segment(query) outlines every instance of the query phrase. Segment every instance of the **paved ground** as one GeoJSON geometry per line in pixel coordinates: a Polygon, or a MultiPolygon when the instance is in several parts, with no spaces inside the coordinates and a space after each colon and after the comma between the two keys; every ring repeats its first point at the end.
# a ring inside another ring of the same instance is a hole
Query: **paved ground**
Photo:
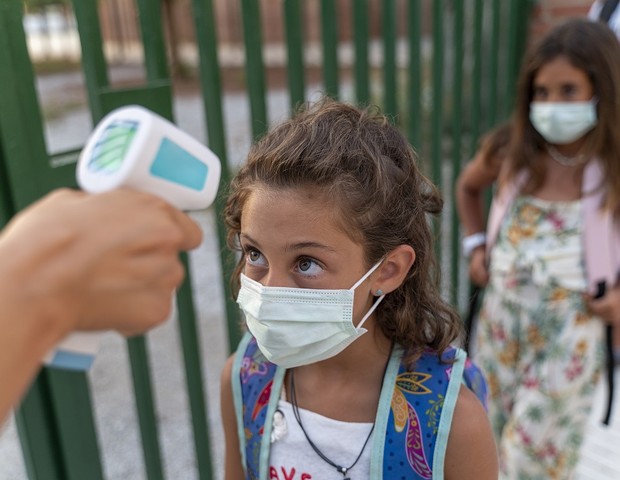
{"type": "MultiPolygon", "coordinates": [[[[137,480],[145,478],[141,463],[141,456],[124,341],[116,335],[109,334],[104,337],[100,353],[90,374],[96,418],[106,476],[110,480],[137,480]]],[[[200,342],[205,353],[204,374],[212,434],[213,457],[217,471],[217,478],[221,477],[222,442],[219,415],[219,373],[226,357],[222,293],[217,248],[213,228],[213,211],[206,211],[193,214],[205,231],[205,243],[190,255],[190,265],[199,325],[200,342]]],[[[148,335],[157,410],[159,419],[166,478],[183,480],[196,478],[196,474],[178,336],[174,322],[170,322],[148,335]]],[[[39,83],[39,93],[46,110],[54,115],[46,125],[47,147],[53,152],[82,145],[92,128],[86,108],[80,73],[43,77],[39,83]]],[[[616,399],[616,415],[611,427],[603,428],[599,422],[605,389],[600,386],[579,470],[579,480],[620,480],[620,393],[616,399]]],[[[250,142],[248,102],[243,93],[226,94],[223,102],[230,164],[236,166],[242,162],[250,142]]],[[[0,480],[27,480],[13,422],[9,421],[0,432],[0,480]]],[[[203,142],[205,129],[201,103],[189,88],[183,88],[175,98],[175,116],[180,126],[203,142]]],[[[278,121],[286,116],[288,99],[284,91],[274,91],[267,97],[270,121],[278,121]]],[[[112,80],[122,82],[134,80],[138,75],[135,68],[118,68],[111,72],[112,80]]],[[[316,89],[309,88],[309,95],[316,95],[316,89]]],[[[348,99],[350,91],[342,94],[348,99]]],[[[620,386],[620,374],[616,382],[620,386]]]]}
{"type": "Polygon", "coordinates": [[[600,420],[603,416],[603,411],[606,404],[606,385],[602,384],[598,387],[597,397],[590,420],[578,470],[577,480],[615,480],[620,479],[620,395],[618,391],[620,384],[620,371],[616,371],[615,380],[615,397],[613,414],[610,426],[604,426],[600,420]]]}

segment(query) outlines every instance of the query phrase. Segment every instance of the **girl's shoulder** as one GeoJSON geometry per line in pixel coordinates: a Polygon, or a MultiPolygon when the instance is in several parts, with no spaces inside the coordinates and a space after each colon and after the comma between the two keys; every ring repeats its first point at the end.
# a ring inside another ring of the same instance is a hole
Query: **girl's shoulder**
{"type": "Polygon", "coordinates": [[[497,479],[499,471],[497,450],[489,420],[485,410],[480,402],[468,388],[462,386],[459,393],[455,408],[446,452],[445,467],[445,479],[458,478],[462,480],[475,479],[497,479]]]}

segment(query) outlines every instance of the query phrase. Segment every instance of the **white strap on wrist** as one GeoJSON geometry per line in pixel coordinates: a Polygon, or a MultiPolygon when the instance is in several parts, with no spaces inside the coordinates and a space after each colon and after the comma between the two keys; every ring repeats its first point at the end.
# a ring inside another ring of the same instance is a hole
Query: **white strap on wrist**
{"type": "Polygon", "coordinates": [[[467,236],[462,239],[462,247],[463,253],[465,257],[470,257],[473,250],[482,245],[486,244],[486,236],[485,232],[478,232],[467,236]]]}

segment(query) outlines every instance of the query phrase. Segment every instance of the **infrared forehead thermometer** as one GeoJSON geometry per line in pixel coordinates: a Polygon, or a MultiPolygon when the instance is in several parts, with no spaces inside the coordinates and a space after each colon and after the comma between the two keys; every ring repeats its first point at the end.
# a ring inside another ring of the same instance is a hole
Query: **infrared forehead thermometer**
{"type": "MultiPolygon", "coordinates": [[[[77,167],[77,182],[82,189],[91,193],[99,193],[122,187],[132,188],[159,196],[180,210],[201,210],[212,204],[216,196],[220,178],[221,168],[219,158],[208,148],[164,118],[140,106],[126,106],[113,111],[101,120],[89,138],[79,157],[77,167]]],[[[92,364],[99,345],[100,332],[86,332],[69,335],[44,361],[47,365],[65,369],[87,371],[92,364]]]]}
{"type": "Polygon", "coordinates": [[[211,150],[164,118],[140,106],[126,106],[113,111],[101,120],[90,137],[80,155],[77,167],[77,180],[80,187],[89,193],[98,193],[121,187],[129,187],[156,195],[182,210],[201,210],[211,205],[216,196],[220,178],[221,167],[219,159],[211,150]]]}

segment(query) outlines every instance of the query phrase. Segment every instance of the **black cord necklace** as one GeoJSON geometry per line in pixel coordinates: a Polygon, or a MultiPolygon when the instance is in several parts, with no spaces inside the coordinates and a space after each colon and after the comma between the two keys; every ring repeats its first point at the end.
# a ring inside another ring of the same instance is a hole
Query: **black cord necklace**
{"type": "Polygon", "coordinates": [[[374,422],[360,452],[354,462],[349,467],[345,467],[337,464],[330,459],[324,454],[320,450],[312,441],[306,431],[302,423],[297,405],[294,378],[294,369],[291,369],[290,374],[290,390],[292,407],[295,418],[305,437],[311,447],[321,459],[336,469],[340,473],[343,475],[343,480],[352,480],[347,475],[348,471],[352,469],[357,463],[361,457],[365,448],[369,441],[375,426],[374,422]]]}

